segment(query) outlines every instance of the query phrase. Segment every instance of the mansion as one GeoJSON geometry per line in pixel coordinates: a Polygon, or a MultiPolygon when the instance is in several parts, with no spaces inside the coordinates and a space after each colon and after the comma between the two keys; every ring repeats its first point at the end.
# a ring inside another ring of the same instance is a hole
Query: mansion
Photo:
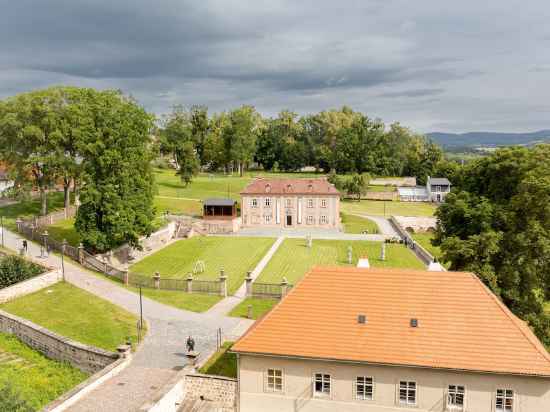
{"type": "Polygon", "coordinates": [[[340,225],[339,210],[340,192],[325,178],[280,179],[270,178],[255,178],[241,193],[242,200],[241,205],[241,227],[246,228],[271,227],[280,228],[318,228],[339,229],[340,225]]]}

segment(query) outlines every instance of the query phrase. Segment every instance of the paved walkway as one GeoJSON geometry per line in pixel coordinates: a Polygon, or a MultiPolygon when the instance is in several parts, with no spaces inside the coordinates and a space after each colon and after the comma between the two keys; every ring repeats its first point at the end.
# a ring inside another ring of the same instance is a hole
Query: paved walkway
{"type": "MultiPolygon", "coordinates": [[[[200,359],[208,357],[216,348],[216,332],[219,327],[228,339],[234,339],[243,334],[253,322],[249,320],[189,312],[170,307],[143,297],[143,312],[149,327],[148,334],[135,354],[129,366],[117,376],[107,381],[68,410],[73,411],[114,411],[119,412],[134,411],[154,395],[156,391],[171,379],[186,362],[185,351],[185,341],[188,335],[192,335],[197,343],[196,349],[201,353],[200,359]]],[[[82,268],[66,258],[65,263],[65,273],[67,281],[98,296],[139,315],[139,296],[134,293],[82,268]]],[[[45,259],[41,259],[39,246],[29,241],[29,257],[51,267],[61,267],[61,258],[53,254],[45,259]]],[[[4,233],[6,246],[17,251],[21,246],[22,239],[6,229],[4,233]]]]}
{"type": "Polygon", "coordinates": [[[353,213],[353,215],[369,219],[375,222],[377,225],[381,234],[388,237],[400,237],[391,224],[388,218],[380,216],[376,216],[361,214],[353,213]]]}
{"type": "Polygon", "coordinates": [[[314,239],[341,240],[355,240],[378,241],[384,241],[386,238],[391,237],[383,234],[354,234],[344,233],[336,230],[320,229],[291,229],[269,228],[242,228],[238,232],[229,236],[260,237],[274,237],[297,238],[304,238],[309,235],[314,239]]]}
{"type": "MultiPolygon", "coordinates": [[[[209,309],[206,313],[207,315],[216,316],[223,316],[229,313],[232,309],[243,301],[246,297],[246,281],[241,286],[235,293],[233,296],[228,296],[209,309]]],[[[255,280],[269,262],[284,240],[284,237],[280,236],[273,244],[267,253],[260,261],[251,273],[252,280],[255,280]]]]}

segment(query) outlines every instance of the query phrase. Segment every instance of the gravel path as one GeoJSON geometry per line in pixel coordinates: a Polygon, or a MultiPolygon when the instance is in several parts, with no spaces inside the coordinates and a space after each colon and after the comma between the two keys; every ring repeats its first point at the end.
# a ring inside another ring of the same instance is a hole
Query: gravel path
{"type": "MultiPolygon", "coordinates": [[[[149,328],[148,334],[135,354],[129,366],[117,376],[107,381],[69,409],[71,411],[134,411],[154,395],[156,391],[166,383],[186,364],[185,349],[185,341],[188,335],[192,335],[196,342],[196,350],[201,353],[200,359],[206,359],[216,348],[216,332],[219,327],[226,337],[233,340],[243,334],[253,322],[249,320],[189,312],[170,307],[143,297],[143,313],[149,328]]],[[[139,296],[132,292],[96,274],[90,272],[65,258],[65,276],[67,281],[83,289],[126,309],[139,316],[139,296]]],[[[56,255],[51,255],[45,259],[40,259],[40,247],[32,242],[28,242],[28,257],[51,267],[61,267],[61,259],[56,255]]],[[[22,238],[6,229],[4,235],[6,247],[17,251],[21,246],[22,238]]]]}
{"type": "Polygon", "coordinates": [[[375,216],[360,214],[354,214],[354,215],[365,218],[367,218],[375,222],[377,225],[381,234],[387,237],[400,237],[393,227],[388,219],[384,217],[379,216],[375,216]]]}

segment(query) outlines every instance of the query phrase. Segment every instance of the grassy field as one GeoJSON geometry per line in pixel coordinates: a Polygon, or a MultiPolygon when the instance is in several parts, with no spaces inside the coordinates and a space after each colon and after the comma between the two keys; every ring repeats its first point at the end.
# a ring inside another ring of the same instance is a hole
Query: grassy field
{"type": "Polygon", "coordinates": [[[196,237],[176,242],[154,254],[147,257],[129,268],[130,272],[151,276],[158,270],[163,278],[186,278],[188,273],[193,272],[197,261],[203,261],[205,265],[205,273],[196,273],[195,278],[203,280],[219,280],[220,269],[223,268],[228,278],[228,293],[233,294],[243,283],[247,271],[251,271],[268,251],[275,239],[266,238],[226,237],[211,236],[213,237],[196,237]]]}
{"type": "Polygon", "coordinates": [[[411,202],[389,201],[363,200],[359,202],[346,200],[341,202],[341,211],[349,213],[358,213],[377,216],[386,216],[388,217],[392,215],[399,216],[433,216],[436,209],[436,205],[425,202],[411,202]]]}
{"type": "Polygon", "coordinates": [[[237,378],[237,362],[236,355],[228,352],[234,342],[225,342],[217,352],[213,354],[203,367],[199,369],[199,373],[222,376],[233,378],[237,378]]]}
{"type": "Polygon", "coordinates": [[[80,242],[80,238],[74,227],[74,218],[70,218],[68,219],[62,220],[54,224],[47,227],[47,230],[49,234],[49,237],[60,242],[62,242],[64,238],[68,243],[68,244],[73,246],[78,247],[80,242]]]}
{"type": "MultiPolygon", "coordinates": [[[[142,288],[142,293],[145,297],[176,308],[196,312],[204,312],[217,303],[223,298],[220,296],[194,293],[190,294],[182,291],[162,290],[159,290],[147,288],[142,288]]],[[[139,293],[139,289],[135,287],[127,287],[134,292],[139,293]]]]}
{"type": "MultiPolygon", "coordinates": [[[[0,388],[7,384],[11,389],[34,410],[40,410],[46,405],[86,379],[89,376],[66,363],[62,363],[51,360],[26,345],[11,335],[0,333],[0,388]]],[[[0,397],[0,409],[7,412],[7,409],[2,409],[2,401],[0,397]]]]}
{"type": "Polygon", "coordinates": [[[260,275],[258,282],[280,282],[283,276],[287,278],[289,283],[294,284],[308,271],[315,265],[335,266],[348,266],[347,259],[347,252],[348,246],[352,245],[352,266],[355,266],[359,257],[368,255],[371,267],[390,267],[420,269],[425,269],[425,267],[412,251],[400,244],[386,244],[386,261],[380,261],[381,242],[356,241],[328,240],[313,240],[313,244],[311,249],[306,246],[305,239],[286,239],[260,275]]]}
{"type": "Polygon", "coordinates": [[[279,302],[279,300],[271,299],[267,299],[247,298],[234,308],[229,314],[229,316],[236,317],[240,317],[247,318],[248,310],[248,305],[252,306],[252,319],[258,319],[270,310],[279,302]]]}
{"type": "Polygon", "coordinates": [[[341,220],[344,227],[344,232],[347,233],[359,234],[366,231],[370,234],[374,234],[378,233],[378,227],[376,223],[370,219],[364,218],[357,216],[341,213],[341,220]]]}
{"type": "Polygon", "coordinates": [[[393,192],[397,191],[396,187],[394,186],[371,185],[370,185],[369,185],[367,189],[367,191],[372,192],[393,192]]]}
{"type": "Polygon", "coordinates": [[[13,314],[27,319],[52,331],[80,342],[115,352],[117,346],[125,342],[127,337],[131,337],[133,342],[137,341],[136,330],[137,318],[132,314],[111,303],[67,283],[61,282],[39,291],[0,305],[1,309],[13,314]]]}
{"type": "Polygon", "coordinates": [[[434,235],[432,232],[426,232],[424,233],[411,233],[411,235],[416,242],[417,242],[436,258],[440,259],[441,251],[439,247],[431,244],[431,239],[433,239],[434,235]]]}
{"type": "Polygon", "coordinates": [[[163,214],[167,211],[172,214],[181,215],[202,216],[202,203],[196,200],[180,199],[172,197],[156,196],[154,200],[154,206],[156,209],[157,215],[163,214]]]}
{"type": "MultiPolygon", "coordinates": [[[[39,199],[31,199],[33,200],[24,201],[14,204],[6,206],[0,208],[0,213],[4,218],[4,224],[9,230],[16,231],[16,226],[15,222],[18,217],[23,218],[30,218],[39,215],[41,210],[41,204],[39,199]]],[[[57,192],[48,194],[48,212],[52,212],[64,208],[63,193],[57,192]]]]}

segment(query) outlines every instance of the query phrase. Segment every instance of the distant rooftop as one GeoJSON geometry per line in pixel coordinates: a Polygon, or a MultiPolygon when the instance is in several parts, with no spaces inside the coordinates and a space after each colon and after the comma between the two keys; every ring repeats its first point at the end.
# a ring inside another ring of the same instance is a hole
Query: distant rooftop
{"type": "Polygon", "coordinates": [[[203,203],[206,206],[233,206],[236,202],[235,200],[226,198],[210,198],[204,200],[203,203]]]}
{"type": "Polygon", "coordinates": [[[312,194],[335,195],[339,195],[339,191],[329,182],[326,177],[318,178],[299,178],[295,179],[281,178],[264,178],[260,177],[253,180],[240,194],[265,194],[267,193],[280,195],[285,194],[312,194]]]}
{"type": "Polygon", "coordinates": [[[431,185],[445,185],[449,186],[451,185],[450,181],[446,178],[430,178],[429,182],[430,182],[431,185]]]}

